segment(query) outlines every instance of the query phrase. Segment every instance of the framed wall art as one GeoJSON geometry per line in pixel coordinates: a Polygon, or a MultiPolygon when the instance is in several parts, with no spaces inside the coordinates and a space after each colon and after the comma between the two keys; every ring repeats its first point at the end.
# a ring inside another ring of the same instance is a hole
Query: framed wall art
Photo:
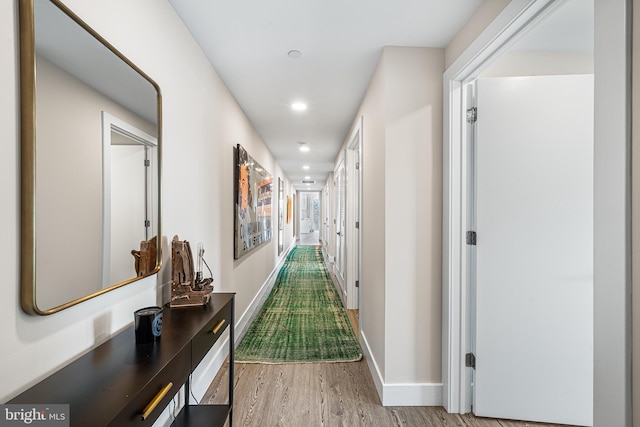
{"type": "Polygon", "coordinates": [[[234,259],[238,259],[270,240],[273,232],[272,225],[272,190],[273,178],[263,167],[252,158],[239,143],[236,149],[235,157],[236,161],[235,174],[236,189],[235,194],[234,259]]]}

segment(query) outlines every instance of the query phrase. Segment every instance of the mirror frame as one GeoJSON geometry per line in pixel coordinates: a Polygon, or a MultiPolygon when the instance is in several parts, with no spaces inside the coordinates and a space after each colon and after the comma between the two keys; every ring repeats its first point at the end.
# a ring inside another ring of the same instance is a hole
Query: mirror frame
{"type": "Polygon", "coordinates": [[[157,123],[158,217],[157,233],[158,241],[156,268],[150,273],[143,276],[136,276],[95,292],[49,309],[40,309],[37,304],[36,295],[36,178],[36,139],[36,123],[35,110],[36,106],[35,37],[34,0],[19,0],[19,17],[20,97],[20,174],[21,178],[20,185],[21,196],[20,205],[21,212],[20,233],[20,305],[27,314],[49,315],[157,273],[162,267],[162,223],[161,218],[162,172],[162,96],[158,84],[91,28],[59,0],[48,0],[74,21],[81,27],[150,83],[155,88],[157,95],[157,123]]]}

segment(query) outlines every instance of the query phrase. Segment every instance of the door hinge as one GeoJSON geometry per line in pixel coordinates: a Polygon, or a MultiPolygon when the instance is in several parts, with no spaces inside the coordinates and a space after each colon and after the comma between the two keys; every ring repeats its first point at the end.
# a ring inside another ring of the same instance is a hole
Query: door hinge
{"type": "Polygon", "coordinates": [[[359,280],[356,280],[355,283],[355,287],[358,288],[359,288],[359,280]]]}
{"type": "Polygon", "coordinates": [[[471,124],[476,123],[477,119],[477,107],[473,107],[466,110],[466,121],[471,124]]]}
{"type": "Polygon", "coordinates": [[[477,243],[477,235],[475,231],[467,231],[466,237],[466,241],[467,245],[476,245],[477,243]]]}
{"type": "Polygon", "coordinates": [[[359,221],[356,221],[355,226],[356,229],[359,229],[359,225],[360,225],[359,221]]]}
{"type": "Polygon", "coordinates": [[[465,366],[467,367],[476,368],[476,358],[474,354],[472,353],[467,353],[465,356],[465,366]]]}
{"type": "Polygon", "coordinates": [[[150,167],[151,163],[149,159],[145,159],[144,162],[144,166],[146,167],[150,167]]]}
{"type": "Polygon", "coordinates": [[[358,170],[360,169],[360,163],[356,163],[355,165],[355,169],[358,170]]]}
{"type": "Polygon", "coordinates": [[[150,224],[150,220],[145,220],[144,222],[144,226],[146,227],[150,227],[151,223],[150,224]]]}

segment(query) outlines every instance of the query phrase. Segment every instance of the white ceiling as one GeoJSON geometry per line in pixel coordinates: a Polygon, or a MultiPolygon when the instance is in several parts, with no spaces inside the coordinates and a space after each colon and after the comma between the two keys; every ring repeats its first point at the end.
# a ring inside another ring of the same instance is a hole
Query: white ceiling
{"type": "Polygon", "coordinates": [[[205,0],[169,0],[265,142],[296,189],[319,189],[323,187],[357,112],[384,46],[445,47],[478,7],[482,0],[243,0],[227,1],[205,0]],[[307,102],[309,108],[304,112],[293,112],[289,106],[295,101],[307,102]],[[312,150],[307,153],[298,152],[298,141],[306,142],[312,150]],[[299,182],[309,175],[317,184],[308,188],[299,182]],[[303,53],[299,59],[288,58],[287,52],[295,49],[303,53]],[[311,166],[309,171],[302,170],[303,163],[311,166]]]}

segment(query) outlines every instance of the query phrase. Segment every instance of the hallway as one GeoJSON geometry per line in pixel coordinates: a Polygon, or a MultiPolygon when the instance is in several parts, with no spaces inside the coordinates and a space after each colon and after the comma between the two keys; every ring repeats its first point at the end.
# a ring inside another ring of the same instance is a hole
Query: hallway
{"type": "Polygon", "coordinates": [[[319,245],[320,243],[319,234],[319,230],[315,230],[315,231],[308,233],[301,233],[299,238],[298,245],[319,245]]]}
{"type": "MultiPolygon", "coordinates": [[[[472,414],[449,414],[442,406],[406,406],[402,407],[382,406],[371,375],[366,357],[359,361],[346,363],[302,363],[278,364],[236,363],[234,367],[235,380],[233,417],[235,426],[275,426],[292,427],[303,426],[312,427],[316,426],[419,427],[425,426],[490,427],[543,427],[556,425],[481,418],[476,417],[472,414]]],[[[228,394],[228,358],[202,398],[200,404],[217,404],[226,402],[228,394]]],[[[346,310],[354,331],[359,335],[358,310],[346,310]]],[[[300,244],[317,244],[317,232],[301,234],[300,244]]],[[[337,288],[335,276],[331,275],[337,288]]]]}

